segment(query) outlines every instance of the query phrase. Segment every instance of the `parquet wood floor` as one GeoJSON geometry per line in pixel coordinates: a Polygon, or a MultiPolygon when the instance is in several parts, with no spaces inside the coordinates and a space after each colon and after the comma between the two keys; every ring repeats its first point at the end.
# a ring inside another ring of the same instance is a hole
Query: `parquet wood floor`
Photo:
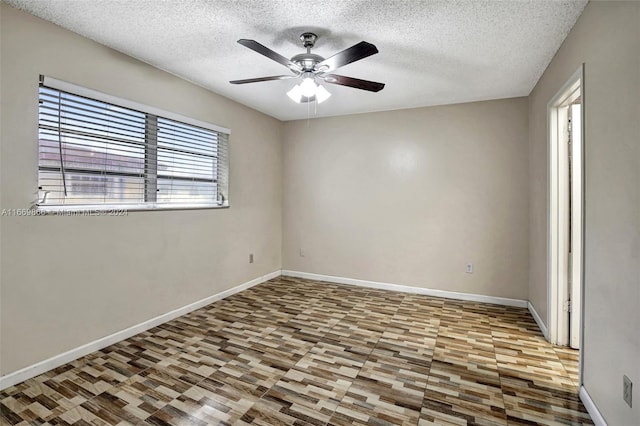
{"type": "Polygon", "coordinates": [[[577,394],[577,352],[547,344],[527,309],[460,301],[282,277],[251,288],[0,392],[0,420],[6,425],[211,425],[426,425],[431,424],[454,425],[574,425],[592,423],[577,394]]]}

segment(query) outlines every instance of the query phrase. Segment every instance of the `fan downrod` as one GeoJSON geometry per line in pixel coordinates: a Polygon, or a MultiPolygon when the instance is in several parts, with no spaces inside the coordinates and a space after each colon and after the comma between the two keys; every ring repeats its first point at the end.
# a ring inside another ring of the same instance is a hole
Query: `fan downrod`
{"type": "Polygon", "coordinates": [[[306,32],[300,35],[300,39],[308,52],[292,56],[291,61],[301,67],[303,72],[311,72],[315,71],[315,66],[324,60],[324,58],[318,55],[311,53],[311,48],[314,47],[316,41],[318,37],[316,34],[310,32],[306,32]]]}

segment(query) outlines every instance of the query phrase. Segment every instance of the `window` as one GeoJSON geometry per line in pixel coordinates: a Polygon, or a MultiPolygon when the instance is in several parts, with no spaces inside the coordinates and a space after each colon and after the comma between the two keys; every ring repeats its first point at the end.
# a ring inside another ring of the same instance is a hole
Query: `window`
{"type": "Polygon", "coordinates": [[[90,208],[127,208],[134,209],[224,207],[228,206],[228,144],[229,130],[96,92],[44,76],[39,89],[39,158],[38,162],[39,208],[46,210],[90,208]]]}

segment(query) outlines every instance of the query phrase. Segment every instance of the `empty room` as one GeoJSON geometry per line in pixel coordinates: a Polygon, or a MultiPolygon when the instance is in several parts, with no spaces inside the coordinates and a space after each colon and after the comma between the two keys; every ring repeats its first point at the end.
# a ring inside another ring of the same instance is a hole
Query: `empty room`
{"type": "Polygon", "coordinates": [[[568,0],[300,0],[0,0],[0,425],[581,425],[640,426],[640,262],[640,2],[568,0]]]}

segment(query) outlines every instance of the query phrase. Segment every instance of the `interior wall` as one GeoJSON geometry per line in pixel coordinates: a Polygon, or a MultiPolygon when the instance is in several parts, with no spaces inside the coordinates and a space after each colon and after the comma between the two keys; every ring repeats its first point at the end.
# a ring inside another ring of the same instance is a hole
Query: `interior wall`
{"type": "Polygon", "coordinates": [[[590,2],[529,97],[531,200],[530,233],[531,237],[529,298],[546,323],[548,310],[546,295],[546,247],[548,186],[547,145],[547,103],[578,68],[581,63],[585,64],[584,98],[585,118],[585,254],[583,372],[584,386],[609,424],[614,425],[640,424],[640,404],[636,401],[631,409],[622,400],[622,377],[624,373],[637,385],[640,381],[640,335],[638,328],[640,319],[640,185],[640,2],[590,2]]]}
{"type": "Polygon", "coordinates": [[[34,200],[37,187],[37,151],[38,75],[43,74],[107,93],[230,128],[230,209],[140,212],[131,212],[125,217],[25,217],[3,216],[1,223],[1,311],[0,372],[6,374],[126,328],[281,268],[282,176],[282,123],[274,119],[2,3],[1,8],[1,175],[1,204],[4,209],[27,209],[34,200]],[[255,263],[248,264],[249,253],[255,253],[255,263]]]}
{"type": "Polygon", "coordinates": [[[413,109],[287,122],[284,129],[284,212],[283,269],[434,289],[522,299],[527,298],[528,222],[527,98],[501,100],[413,109]],[[465,272],[467,262],[474,263],[474,273],[465,272]]]}

